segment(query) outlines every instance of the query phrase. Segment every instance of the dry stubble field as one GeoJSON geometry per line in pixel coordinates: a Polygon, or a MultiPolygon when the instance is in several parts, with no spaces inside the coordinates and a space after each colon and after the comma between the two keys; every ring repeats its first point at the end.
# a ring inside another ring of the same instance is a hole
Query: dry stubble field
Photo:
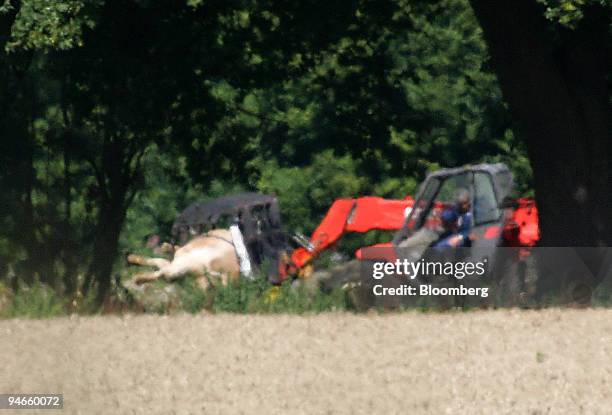
{"type": "MultiPolygon", "coordinates": [[[[64,414],[343,414],[423,414],[612,414],[612,310],[551,310],[539,311],[487,311],[435,314],[405,313],[386,315],[325,314],[310,316],[179,315],[175,316],[76,317],[45,320],[0,320],[1,346],[0,393],[64,393],[64,414]]],[[[0,411],[23,414],[29,411],[0,411]]]]}

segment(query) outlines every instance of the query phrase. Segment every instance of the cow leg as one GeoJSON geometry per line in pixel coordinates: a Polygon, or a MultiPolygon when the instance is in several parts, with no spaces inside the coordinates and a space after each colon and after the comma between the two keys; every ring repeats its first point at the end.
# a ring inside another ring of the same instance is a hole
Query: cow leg
{"type": "Polygon", "coordinates": [[[223,286],[227,286],[229,282],[229,278],[227,274],[213,271],[207,270],[205,275],[198,275],[196,278],[196,282],[199,287],[204,291],[205,291],[212,287],[216,285],[220,282],[223,286]]]}
{"type": "Polygon", "coordinates": [[[132,277],[132,281],[136,284],[141,284],[159,279],[163,276],[163,272],[161,271],[156,271],[154,272],[146,272],[137,274],[132,277]]]}
{"type": "Polygon", "coordinates": [[[207,280],[208,284],[217,285],[220,283],[223,286],[227,286],[230,281],[230,276],[225,272],[216,271],[212,270],[206,270],[206,275],[204,278],[207,280]]]}
{"type": "MultiPolygon", "coordinates": [[[[171,266],[164,269],[164,278],[168,281],[173,281],[180,278],[185,277],[189,272],[182,269],[171,269],[171,266]]],[[[200,273],[190,272],[195,278],[197,285],[204,291],[210,288],[211,282],[208,276],[200,273]]]]}
{"type": "Polygon", "coordinates": [[[127,255],[127,261],[132,264],[144,266],[148,266],[160,268],[166,267],[170,265],[170,261],[162,258],[154,258],[146,257],[134,254],[127,255]]]}
{"type": "Polygon", "coordinates": [[[202,274],[202,269],[197,271],[192,269],[186,268],[179,263],[174,263],[160,270],[167,281],[172,281],[190,274],[194,276],[199,287],[206,291],[211,285],[215,285],[220,281],[222,285],[227,286],[229,278],[228,278],[227,274],[220,272],[207,269],[206,268],[202,274]]]}
{"type": "Polygon", "coordinates": [[[173,253],[181,247],[177,245],[173,245],[167,242],[165,242],[161,245],[160,250],[163,253],[173,253]]]}

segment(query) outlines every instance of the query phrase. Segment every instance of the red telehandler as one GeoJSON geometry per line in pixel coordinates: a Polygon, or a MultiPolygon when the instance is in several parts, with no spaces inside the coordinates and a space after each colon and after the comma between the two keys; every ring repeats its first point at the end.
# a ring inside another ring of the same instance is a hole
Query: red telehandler
{"type": "MultiPolygon", "coordinates": [[[[470,213],[474,219],[470,237],[472,241],[469,251],[477,255],[486,256],[492,266],[503,263],[507,269],[507,255],[496,255],[501,247],[517,248],[509,251],[513,253],[510,269],[513,274],[505,290],[517,293],[524,289],[525,273],[525,259],[529,257],[530,251],[539,239],[538,216],[534,200],[529,198],[511,199],[514,185],[510,171],[504,164],[481,164],[459,168],[439,170],[427,176],[414,199],[410,196],[402,200],[391,200],[374,197],[336,200],[308,241],[302,241],[302,246],[293,251],[287,261],[281,261],[279,272],[282,280],[291,275],[306,277],[312,273],[311,263],[321,252],[333,246],[347,232],[367,232],[373,230],[397,230],[393,241],[357,249],[355,254],[357,259],[363,261],[383,260],[394,261],[403,242],[419,231],[430,229],[432,233],[440,231],[441,217],[443,210],[452,208],[455,202],[453,198],[459,188],[470,191],[470,213]]],[[[338,267],[335,273],[338,277],[336,283],[344,283],[354,278],[359,268],[357,261],[353,261],[353,266],[345,265],[338,267]]],[[[328,274],[324,279],[328,282],[336,279],[328,274]]]]}
{"type": "Polygon", "coordinates": [[[301,240],[301,246],[291,253],[289,262],[280,274],[285,276],[298,273],[311,263],[319,254],[335,245],[345,233],[363,233],[375,230],[398,230],[393,242],[384,243],[358,249],[355,254],[358,259],[367,259],[370,248],[382,248],[391,247],[423,227],[436,228],[440,223],[440,215],[443,210],[452,206],[453,200],[449,198],[458,187],[462,187],[470,191],[472,214],[475,220],[474,237],[489,241],[497,246],[518,247],[530,248],[534,246],[539,239],[538,217],[534,199],[522,198],[510,201],[509,196],[513,186],[512,178],[506,166],[502,164],[481,164],[481,165],[450,169],[443,169],[429,175],[422,185],[417,197],[416,209],[414,199],[410,196],[400,200],[385,199],[378,197],[364,197],[353,199],[339,199],[334,202],[308,241],[301,240]]]}

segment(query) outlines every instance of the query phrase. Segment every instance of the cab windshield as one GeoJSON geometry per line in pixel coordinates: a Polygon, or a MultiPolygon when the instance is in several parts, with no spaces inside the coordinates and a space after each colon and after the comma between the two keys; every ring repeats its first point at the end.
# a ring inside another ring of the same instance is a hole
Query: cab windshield
{"type": "Polygon", "coordinates": [[[430,181],[421,196],[415,203],[414,208],[407,220],[408,230],[415,231],[424,227],[434,231],[438,231],[441,225],[440,215],[446,209],[454,207],[456,195],[462,190],[467,190],[471,195],[472,172],[467,172],[462,174],[447,177],[443,179],[435,178],[430,181]]]}

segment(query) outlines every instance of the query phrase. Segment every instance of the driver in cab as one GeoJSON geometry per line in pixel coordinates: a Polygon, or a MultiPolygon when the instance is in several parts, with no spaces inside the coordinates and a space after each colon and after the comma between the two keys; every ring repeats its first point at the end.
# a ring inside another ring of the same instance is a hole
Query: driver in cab
{"type": "Polygon", "coordinates": [[[467,247],[471,245],[470,234],[473,222],[470,210],[471,204],[469,190],[462,188],[457,190],[455,197],[455,203],[453,207],[443,211],[441,216],[443,231],[437,240],[431,245],[436,248],[463,247],[467,247]]]}

